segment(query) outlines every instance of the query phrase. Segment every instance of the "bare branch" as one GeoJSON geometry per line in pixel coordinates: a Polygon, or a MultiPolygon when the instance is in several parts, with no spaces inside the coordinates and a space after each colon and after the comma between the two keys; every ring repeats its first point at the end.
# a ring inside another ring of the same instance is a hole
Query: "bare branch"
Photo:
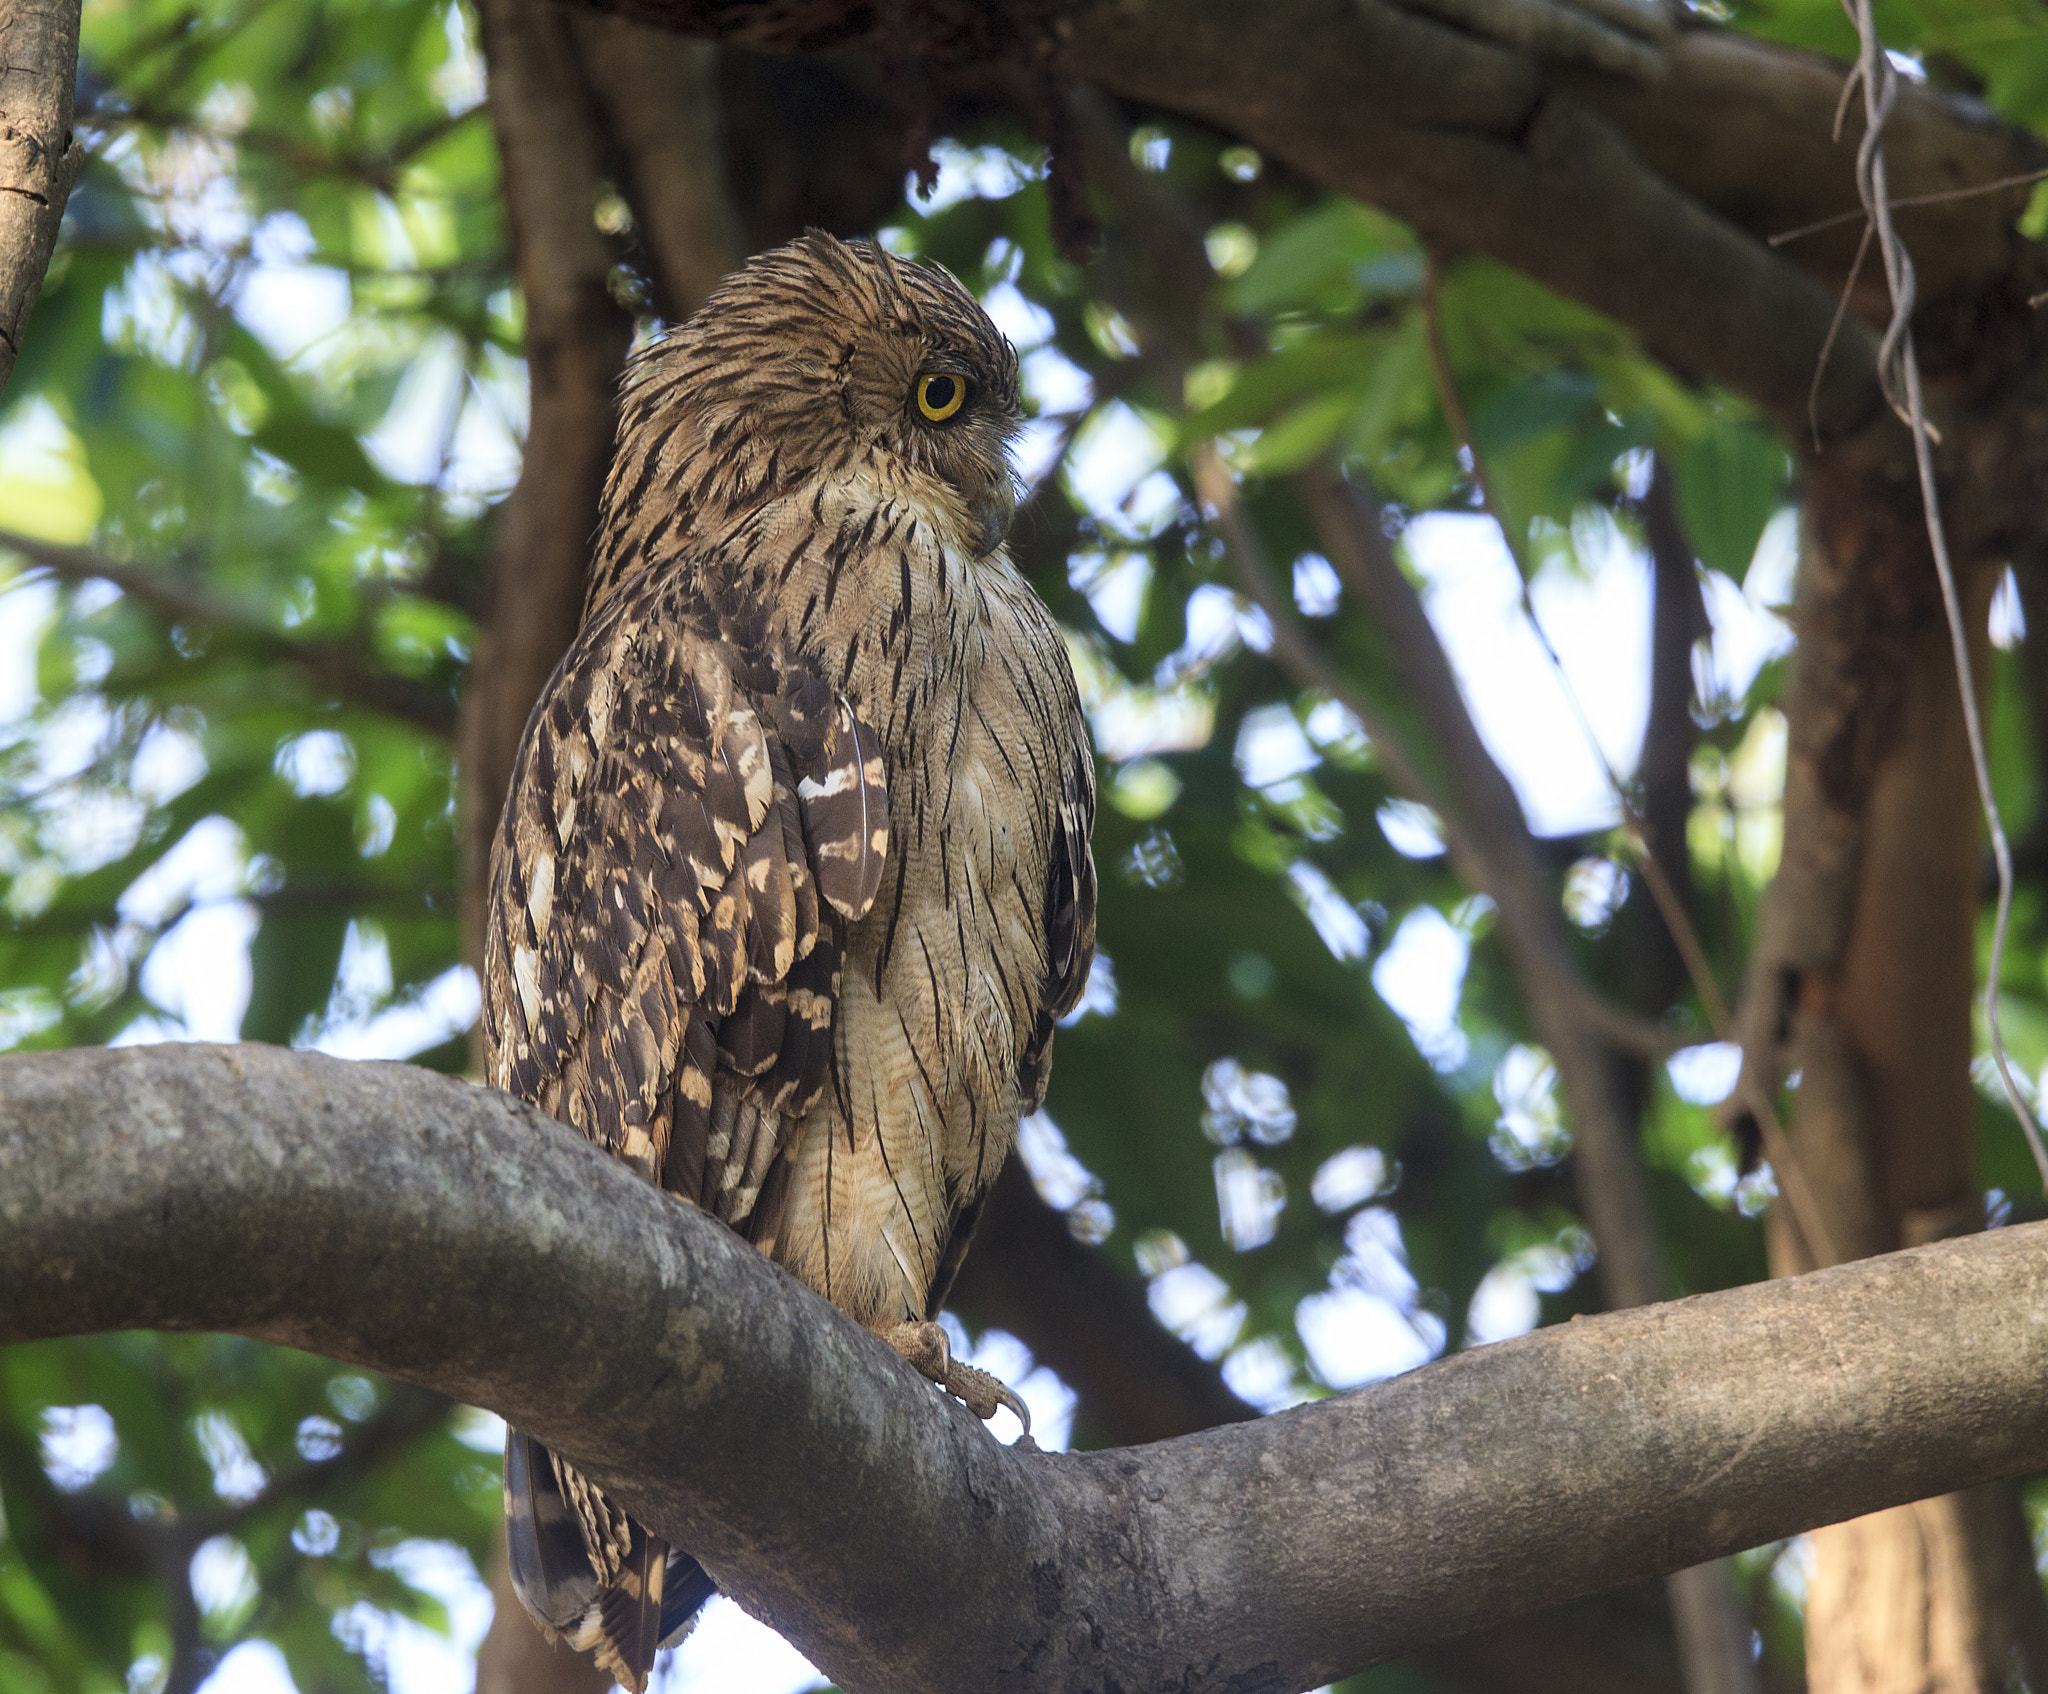
{"type": "MultiPolygon", "coordinates": [[[[1797,193],[1821,215],[1854,203],[1850,162],[1828,133],[1839,66],[1711,29],[1686,29],[1671,46],[1669,76],[1656,86],[1560,68],[1369,0],[1336,13],[1304,0],[1245,10],[1221,0],[1173,6],[1091,7],[1074,20],[1065,63],[1117,93],[1197,116],[1240,135],[1314,179],[1406,218],[1433,246],[1494,256],[1615,317],[1676,370],[1715,378],[1756,401],[1791,435],[1804,425],[1807,391],[1832,315],[1831,292],[1766,248],[1759,237],[1798,218],[1754,225],[1758,180],[1797,193]],[[1737,142],[1747,167],[1729,170],[1737,142]]],[[[2040,163],[2026,142],[1921,93],[1907,121],[1915,136],[1913,187],[1988,181],[2040,163]]],[[[1873,337],[1852,320],[1828,369],[1818,415],[1830,440],[1852,431],[1877,413],[1873,337]]],[[[1996,274],[2010,263],[2002,229],[2023,189],[1954,207],[1927,207],[1917,215],[1954,220],[1951,274],[1996,274]]],[[[1833,247],[1810,256],[1817,268],[1834,263],[1833,247]]]]}
{"type": "Polygon", "coordinates": [[[260,643],[276,661],[301,671],[312,684],[348,702],[401,719],[438,736],[450,735],[455,725],[455,704],[449,692],[430,683],[378,669],[362,640],[299,640],[275,628],[256,613],[223,602],[166,568],[123,563],[87,548],[45,541],[0,529],[0,548],[20,555],[65,582],[104,581],[171,624],[224,631],[260,643]]]}
{"type": "Polygon", "coordinates": [[[497,1410],[573,1458],[653,1528],[700,1553],[725,1585],[851,1689],[1309,1686],[1475,1626],[1895,1502],[2048,1464],[2048,1226],[2020,1227],[1779,1282],[1571,1324],[1457,1356],[1368,1391],[1142,1449],[1062,1457],[1003,1448],[874,1339],[724,1230],[517,1101],[401,1065],[353,1064],[278,1049],[161,1047],[0,1058],[0,1342],[131,1326],[225,1329],[326,1352],[497,1410]]]}
{"type": "Polygon", "coordinates": [[[1384,630],[1414,709],[1430,726],[1447,796],[1446,818],[1458,820],[1449,840],[1463,876],[1493,900],[1539,1036],[1555,1063],[1574,1129],[1574,1168],[1587,1221],[1598,1244],[1602,1293],[1613,1308],[1662,1299],[1666,1285],[1630,1124],[1616,1092],[1611,1060],[1594,1033],[1575,1013],[1584,996],[1560,912],[1515,793],[1479,738],[1439,639],[1380,528],[1377,510],[1358,488],[1324,472],[1299,479],[1302,496],[1332,564],[1384,630]]]}
{"type": "MultiPolygon", "coordinates": [[[[1663,53],[1670,73],[1654,86],[1566,66],[1376,0],[1334,10],[1316,0],[1276,0],[1251,12],[1226,0],[1185,0],[1175,5],[1068,6],[1049,32],[1036,11],[1008,5],[922,7],[899,45],[944,59],[1033,58],[1052,40],[1060,69],[1121,96],[1187,114],[1238,135],[1320,183],[1386,208],[1446,251],[1486,252],[1613,316],[1676,369],[1712,377],[1753,398],[1791,434],[1803,423],[1807,387],[1832,314],[1830,291],[1763,243],[1764,235],[1853,205],[1853,175],[1828,130],[1839,66],[1712,29],[1685,28],[1663,53]],[[1731,150],[1748,164],[1730,173],[1731,150]]],[[[1917,143],[1896,184],[1903,193],[1994,181],[2042,163],[2026,140],[1921,90],[1905,120],[1917,143]]],[[[701,0],[604,0],[608,9],[781,52],[870,36],[877,13],[839,0],[764,10],[701,0]]],[[[2023,189],[1917,212],[1939,221],[1952,277],[1996,275],[2010,263],[2002,228],[2023,189]]],[[[1831,439],[1854,431],[1879,411],[1872,336],[1852,321],[1827,375],[1819,416],[1831,439]]],[[[1799,258],[1822,271],[1838,263],[1833,243],[1821,238],[1799,258]]]]}

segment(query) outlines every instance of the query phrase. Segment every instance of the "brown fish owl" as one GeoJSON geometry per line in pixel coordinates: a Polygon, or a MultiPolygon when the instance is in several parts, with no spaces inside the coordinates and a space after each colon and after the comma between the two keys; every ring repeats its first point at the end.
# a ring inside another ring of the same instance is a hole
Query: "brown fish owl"
{"type": "MultiPolygon", "coordinates": [[[[1002,548],[1014,501],[1007,445],[1019,424],[1015,351],[952,277],[815,234],[751,263],[630,367],[582,628],[531,716],[493,855],[483,1004],[487,1080],[538,1104],[644,1174],[725,1222],[988,1416],[1009,1390],[948,1359],[935,1316],[989,1184],[1046,1087],[1054,1025],[1080,998],[1094,949],[1093,758],[1062,636],[1002,548]]],[[[535,1618],[639,1690],[655,1651],[713,1591],[698,1565],[649,1535],[570,1467],[517,1432],[508,1441],[506,1481],[514,1583],[535,1618]]]]}

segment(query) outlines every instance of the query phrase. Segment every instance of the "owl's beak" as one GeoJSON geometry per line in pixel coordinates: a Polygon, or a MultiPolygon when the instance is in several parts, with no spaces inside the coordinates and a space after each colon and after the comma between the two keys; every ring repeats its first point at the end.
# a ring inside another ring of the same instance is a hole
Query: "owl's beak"
{"type": "Polygon", "coordinates": [[[994,483],[974,505],[972,515],[977,528],[975,558],[985,558],[1003,543],[1015,513],[1015,493],[1009,477],[1003,477],[994,483]]]}

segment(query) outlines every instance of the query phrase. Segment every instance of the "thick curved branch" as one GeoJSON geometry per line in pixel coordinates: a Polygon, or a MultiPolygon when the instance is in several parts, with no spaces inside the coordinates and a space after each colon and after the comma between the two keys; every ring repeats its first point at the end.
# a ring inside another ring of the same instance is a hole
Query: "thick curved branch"
{"type": "MultiPolygon", "coordinates": [[[[1803,418],[1816,358],[1834,309],[1825,288],[1646,165],[1616,123],[1556,88],[1533,54],[1498,46],[1372,0],[1339,11],[1304,0],[1261,7],[1256,28],[1227,0],[1192,4],[1091,8],[1077,21],[1069,65],[1115,92],[1198,117],[1239,135],[1317,181],[1379,206],[1410,222],[1433,248],[1489,254],[1610,315],[1639,334],[1650,351],[1682,372],[1712,376],[1753,399],[1785,427],[1803,418]]],[[[1850,323],[1823,386],[1819,415],[1829,435],[1855,429],[1877,411],[1869,334],[1850,323]]]]}
{"type": "Polygon", "coordinates": [[[495,1408],[573,1458],[654,1528],[699,1553],[724,1584],[852,1689],[1308,1686],[1477,1625],[1907,1499],[2048,1465],[2048,1225],[2014,1228],[1788,1280],[1575,1323],[1459,1355],[1371,1390],[1146,1448],[1060,1457],[1003,1448],[874,1339],[720,1228],[526,1106],[419,1070],[257,1048],[155,1047],[0,1059],[0,1342],[129,1326],[224,1329],[323,1351],[495,1408]]]}
{"type": "Polygon", "coordinates": [[[63,211],[83,164],[83,150],[72,133],[73,105],[80,34],[80,0],[0,0],[0,393],[12,375],[27,322],[52,258],[63,211]]]}
{"type": "MultiPolygon", "coordinates": [[[[1002,57],[1029,63],[1049,47],[1060,71],[1120,96],[1196,117],[1242,137],[1317,181],[1403,216],[1438,250],[1486,253],[1610,314],[1670,365],[1748,394],[1793,438],[1805,430],[1807,397],[1847,254],[1833,233],[1792,249],[1799,262],[1768,249],[1762,238],[1854,208],[1853,135],[1832,137],[1833,108],[1846,67],[1712,28],[1685,27],[1663,51],[1667,74],[1652,84],[1565,66],[1379,1],[1276,0],[1252,10],[1225,0],[1132,0],[1064,5],[1048,29],[1038,7],[965,5],[919,7],[922,24],[842,0],[765,8],[722,0],[584,0],[677,28],[783,52],[850,42],[948,59],[1002,57]]],[[[1994,182],[2042,164],[2040,144],[1935,91],[1910,89],[1886,131],[1895,193],[1907,196],[1994,182]]],[[[1928,292],[2003,273],[2014,259],[2008,225],[2026,190],[1921,208],[1907,234],[1929,265],[1928,292]]],[[[1817,416],[1830,438],[1849,433],[1879,414],[1872,335],[1852,319],[1830,361],[1817,416]]]]}

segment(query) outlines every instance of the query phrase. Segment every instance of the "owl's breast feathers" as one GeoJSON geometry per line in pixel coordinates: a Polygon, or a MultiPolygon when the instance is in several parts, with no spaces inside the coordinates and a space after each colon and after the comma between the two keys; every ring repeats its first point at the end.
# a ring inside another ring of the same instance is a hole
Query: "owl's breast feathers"
{"type": "Polygon", "coordinates": [[[812,1285],[871,1324],[924,1315],[958,1216],[987,1185],[1045,1087],[1054,1022],[1078,999],[1093,951],[1092,758],[1058,627],[1001,554],[977,561],[947,539],[945,518],[860,479],[767,503],[698,550],[635,564],[589,618],[530,723],[497,850],[486,974],[488,1074],[747,1234],[812,1285]]]}

